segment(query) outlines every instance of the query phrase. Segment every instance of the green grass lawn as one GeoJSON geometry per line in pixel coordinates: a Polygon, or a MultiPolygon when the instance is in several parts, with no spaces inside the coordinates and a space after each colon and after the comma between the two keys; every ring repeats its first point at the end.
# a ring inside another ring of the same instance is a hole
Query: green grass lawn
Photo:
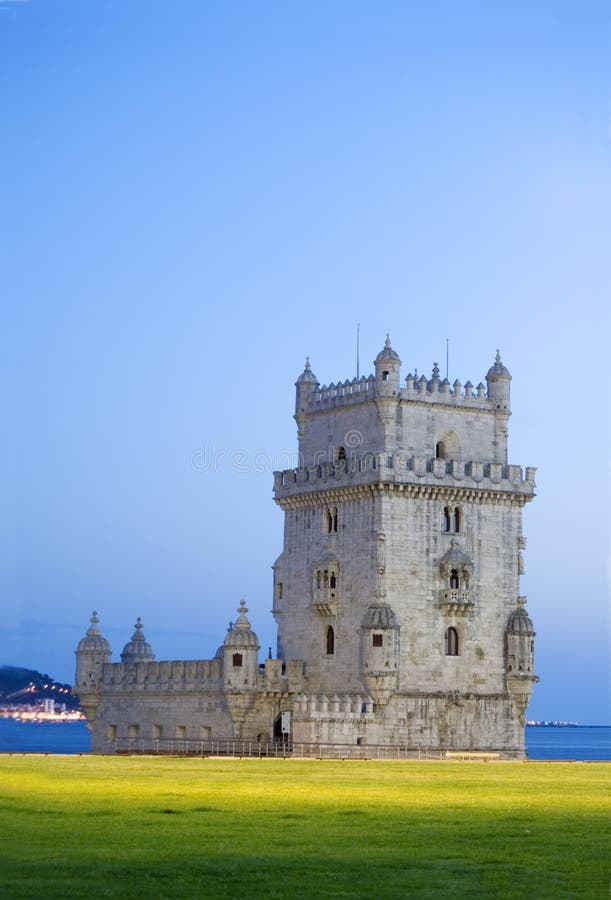
{"type": "Polygon", "coordinates": [[[609,896],[609,790],[611,764],[547,763],[441,763],[350,761],[238,760],[121,757],[2,756],[0,760],[0,898],[97,897],[146,898],[359,897],[483,897],[524,898],[609,896]]]}

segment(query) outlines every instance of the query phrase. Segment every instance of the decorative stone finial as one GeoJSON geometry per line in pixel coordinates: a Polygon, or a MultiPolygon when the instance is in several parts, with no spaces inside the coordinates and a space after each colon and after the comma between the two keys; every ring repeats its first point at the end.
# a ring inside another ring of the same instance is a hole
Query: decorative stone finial
{"type": "Polygon", "coordinates": [[[142,622],[141,617],[138,616],[136,622],[134,626],[135,630],[132,636],[131,641],[144,641],[145,639],[143,632],[143,626],[142,622]]]}
{"type": "Polygon", "coordinates": [[[386,349],[392,349],[391,341],[390,338],[389,333],[387,333],[385,343],[384,345],[386,349]]]}
{"type": "Polygon", "coordinates": [[[523,608],[525,607],[527,598],[523,596],[520,596],[517,603],[519,608],[523,608]]]}
{"type": "Polygon", "coordinates": [[[250,623],[245,615],[248,611],[245,600],[240,600],[240,605],[237,611],[239,614],[234,626],[233,625],[234,629],[242,629],[240,630],[250,629],[250,623]]]}
{"type": "Polygon", "coordinates": [[[310,359],[308,355],[306,358],[304,370],[306,372],[311,372],[311,370],[310,359]]]}
{"type": "Polygon", "coordinates": [[[435,381],[439,381],[439,371],[440,373],[439,367],[437,362],[435,362],[433,366],[432,380],[435,381]]]}
{"type": "Polygon", "coordinates": [[[99,625],[99,619],[96,611],[93,611],[92,615],[90,619],[90,626],[87,632],[88,635],[99,635],[100,633],[98,625],[99,625]]]}
{"type": "Polygon", "coordinates": [[[500,353],[498,348],[496,351],[495,361],[495,365],[501,365],[502,363],[500,353]]]}

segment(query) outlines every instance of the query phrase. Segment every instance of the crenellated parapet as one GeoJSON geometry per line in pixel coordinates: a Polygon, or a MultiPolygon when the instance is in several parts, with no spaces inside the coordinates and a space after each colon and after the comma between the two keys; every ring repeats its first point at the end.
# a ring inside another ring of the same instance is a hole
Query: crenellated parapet
{"type": "Polygon", "coordinates": [[[328,384],[320,385],[309,367],[309,360],[297,384],[298,397],[297,406],[298,413],[301,417],[326,411],[371,402],[380,397],[392,396],[397,401],[422,404],[504,412],[510,415],[509,386],[511,376],[501,361],[498,351],[493,365],[485,376],[486,384],[481,380],[475,387],[469,379],[464,385],[456,378],[452,384],[448,378],[441,379],[438,363],[434,364],[431,378],[409,372],[402,387],[399,383],[400,360],[391,347],[388,337],[385,347],[375,361],[376,373],[328,384]]]}
{"type": "MultiPolygon", "coordinates": [[[[101,693],[133,691],[154,693],[160,691],[174,693],[216,691],[223,689],[222,658],[216,658],[211,660],[183,660],[128,663],[105,663],[99,688],[101,693]]],[[[267,692],[290,693],[303,690],[306,683],[303,660],[266,659],[259,667],[254,682],[255,689],[267,692]]]]}
{"type": "Polygon", "coordinates": [[[390,484],[407,491],[435,490],[443,497],[443,491],[468,491],[492,498],[495,494],[504,493],[526,502],[534,497],[536,468],[527,466],[524,473],[522,466],[480,461],[468,461],[457,459],[440,459],[398,451],[394,453],[370,453],[335,462],[323,462],[317,465],[305,466],[274,473],[274,490],[276,502],[283,508],[289,508],[293,499],[312,497],[313,504],[319,502],[315,496],[317,492],[390,484]]]}
{"type": "Polygon", "coordinates": [[[155,692],[159,691],[178,692],[208,690],[218,690],[222,683],[221,659],[199,660],[158,661],[127,663],[108,663],[103,667],[101,688],[105,692],[112,692],[130,690],[155,692]]]}

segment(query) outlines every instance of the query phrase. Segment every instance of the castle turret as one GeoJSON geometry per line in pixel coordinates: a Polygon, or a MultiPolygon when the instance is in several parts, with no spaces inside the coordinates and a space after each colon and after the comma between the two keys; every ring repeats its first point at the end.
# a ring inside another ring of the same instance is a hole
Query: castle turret
{"type": "Polygon", "coordinates": [[[389,335],[387,335],[384,347],[374,361],[375,369],[375,399],[379,418],[384,428],[384,449],[393,449],[396,443],[395,428],[396,417],[400,394],[400,371],[401,361],[397,353],[392,348],[389,335]]]}
{"type": "Polygon", "coordinates": [[[368,607],[361,626],[361,652],[363,681],[377,705],[385,705],[389,700],[392,693],[397,690],[399,662],[399,628],[395,614],[389,604],[381,600],[377,600],[368,607]]]}
{"type": "Polygon", "coordinates": [[[303,373],[298,378],[295,384],[296,388],[296,395],[295,412],[294,417],[297,423],[299,440],[301,441],[304,436],[305,423],[310,396],[313,390],[318,387],[318,381],[311,369],[309,357],[307,356],[303,373]]]}
{"type": "Polygon", "coordinates": [[[99,700],[99,696],[103,665],[111,661],[111,649],[108,641],[100,633],[97,612],[93,611],[90,621],[90,626],[85,637],[80,640],[76,652],[76,665],[75,684],[73,688],[73,694],[78,697],[81,706],[87,717],[89,727],[94,718],[99,700]]]}
{"type": "Polygon", "coordinates": [[[124,647],[121,657],[123,663],[152,662],[155,658],[151,645],[146,640],[142,630],[143,626],[140,617],[138,617],[135,626],[135,631],[130,640],[124,647]]]}
{"type": "Polygon", "coordinates": [[[255,690],[257,685],[259,644],[256,633],[252,631],[250,623],[246,617],[247,609],[245,601],[241,599],[238,611],[239,615],[237,620],[230,629],[225,639],[222,652],[223,662],[223,679],[225,688],[229,690],[255,690]]]}
{"type": "Polygon", "coordinates": [[[231,714],[234,730],[234,737],[241,737],[246,717],[255,702],[259,668],[258,657],[259,645],[257,635],[253,632],[246,616],[247,610],[244,600],[240,600],[239,615],[237,621],[230,627],[221,650],[223,674],[223,683],[226,693],[227,704],[231,714]]]}
{"type": "Polygon", "coordinates": [[[400,371],[401,361],[397,353],[392,347],[389,335],[387,334],[386,340],[383,348],[374,361],[376,380],[376,395],[381,397],[398,396],[400,388],[400,371]]]}
{"type": "Polygon", "coordinates": [[[488,399],[492,401],[495,408],[510,411],[510,386],[511,376],[508,369],[503,364],[498,350],[497,350],[494,364],[488,371],[486,378],[488,388],[487,393],[488,399]]]}
{"type": "Polygon", "coordinates": [[[525,609],[526,598],[519,596],[517,609],[512,612],[508,620],[505,637],[506,641],[506,672],[507,688],[523,722],[524,714],[530,698],[533,684],[539,680],[534,673],[534,640],[535,634],[532,622],[525,609]]]}

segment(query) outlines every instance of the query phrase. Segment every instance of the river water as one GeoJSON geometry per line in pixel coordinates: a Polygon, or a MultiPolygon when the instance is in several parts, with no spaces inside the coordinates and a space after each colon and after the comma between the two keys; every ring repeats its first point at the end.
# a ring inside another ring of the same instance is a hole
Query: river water
{"type": "MultiPolygon", "coordinates": [[[[529,758],[533,760],[563,760],[590,761],[611,760],[611,726],[571,726],[567,727],[541,726],[526,726],[526,744],[529,758]]],[[[24,723],[10,719],[0,719],[0,753],[15,752],[66,754],[88,753],[90,744],[89,735],[84,722],[62,723],[43,722],[39,723],[24,723]]]]}

